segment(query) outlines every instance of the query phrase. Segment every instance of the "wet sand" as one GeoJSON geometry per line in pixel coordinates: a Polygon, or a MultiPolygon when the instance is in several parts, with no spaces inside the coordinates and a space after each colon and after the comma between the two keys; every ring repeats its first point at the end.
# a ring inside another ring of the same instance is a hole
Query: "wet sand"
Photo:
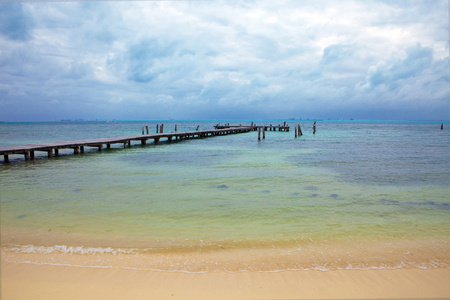
{"type": "Polygon", "coordinates": [[[114,268],[98,268],[46,265],[38,265],[26,263],[15,263],[2,261],[1,270],[1,299],[124,299],[325,299],[348,298],[450,298],[450,269],[435,269],[425,270],[417,269],[318,271],[246,272],[229,273],[225,272],[191,273],[149,271],[114,268]]]}

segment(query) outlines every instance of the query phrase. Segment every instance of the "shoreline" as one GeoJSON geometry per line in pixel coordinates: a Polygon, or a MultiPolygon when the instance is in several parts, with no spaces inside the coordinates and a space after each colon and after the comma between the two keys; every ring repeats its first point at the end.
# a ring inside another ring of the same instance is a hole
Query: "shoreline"
{"type": "Polygon", "coordinates": [[[310,271],[254,272],[250,271],[238,273],[216,272],[196,274],[161,272],[121,269],[100,269],[65,266],[38,265],[6,262],[2,261],[1,271],[2,299],[145,299],[289,299],[384,298],[450,298],[450,269],[442,269],[422,270],[418,269],[374,270],[310,271]]]}
{"type": "Polygon", "coordinates": [[[146,244],[140,244],[130,240],[125,243],[99,243],[95,244],[71,235],[69,240],[56,239],[51,243],[32,241],[25,239],[19,242],[2,235],[1,253],[3,262],[18,263],[26,262],[41,265],[63,265],[95,268],[130,269],[145,271],[178,272],[192,273],[253,271],[258,272],[307,271],[372,270],[390,270],[414,268],[429,270],[441,268],[450,269],[449,239],[445,237],[378,239],[322,240],[303,240],[286,243],[254,243],[247,241],[240,243],[215,242],[210,244],[204,241],[187,244],[167,243],[157,244],[150,241],[146,244]]]}

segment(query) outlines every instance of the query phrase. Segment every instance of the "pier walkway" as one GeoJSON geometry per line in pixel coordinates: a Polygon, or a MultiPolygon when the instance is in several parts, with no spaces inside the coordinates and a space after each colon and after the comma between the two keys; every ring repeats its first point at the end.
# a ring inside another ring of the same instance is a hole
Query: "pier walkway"
{"type": "MultiPolygon", "coordinates": [[[[267,125],[253,125],[255,124],[250,125],[252,131],[256,131],[260,130],[267,131],[284,131],[289,132],[290,127],[284,123],[284,125],[271,125],[273,124],[267,125]]],[[[234,128],[238,128],[242,126],[242,125],[235,126],[233,125],[215,125],[215,129],[221,129],[234,128]]]]}
{"type": "Polygon", "coordinates": [[[125,148],[131,145],[131,141],[140,141],[142,145],[146,145],[148,139],[153,139],[155,144],[159,143],[160,139],[165,138],[170,142],[174,139],[180,139],[200,138],[248,132],[253,130],[253,127],[249,126],[230,126],[223,128],[218,128],[213,130],[209,130],[185,132],[174,132],[166,133],[146,134],[130,136],[82,140],[37,144],[22,145],[5,147],[0,147],[0,155],[4,155],[4,162],[9,163],[9,155],[18,154],[23,154],[26,160],[31,160],[35,158],[35,152],[40,151],[47,152],[49,158],[59,154],[59,149],[73,149],[75,155],[76,154],[83,153],[85,147],[94,147],[101,151],[104,146],[109,149],[112,144],[123,144],[125,148]]]}

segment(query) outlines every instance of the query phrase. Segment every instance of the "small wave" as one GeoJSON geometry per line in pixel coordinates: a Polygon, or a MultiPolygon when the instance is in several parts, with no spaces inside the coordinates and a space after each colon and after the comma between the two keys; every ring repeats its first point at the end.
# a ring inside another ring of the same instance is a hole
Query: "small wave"
{"type": "Polygon", "coordinates": [[[5,251],[15,252],[19,253],[23,253],[50,254],[54,253],[69,254],[111,254],[115,255],[120,254],[131,254],[136,252],[130,249],[117,249],[110,247],[103,248],[101,247],[95,247],[73,246],[60,245],[48,246],[22,245],[15,245],[8,247],[4,248],[5,251]]]}
{"type": "Polygon", "coordinates": [[[255,263],[241,260],[241,263],[230,265],[226,261],[222,263],[214,259],[207,261],[194,259],[189,262],[189,256],[179,264],[171,259],[180,259],[176,254],[173,258],[169,253],[162,256],[153,256],[147,251],[141,251],[137,249],[124,249],[108,247],[93,247],[58,245],[50,246],[21,245],[2,247],[3,254],[11,253],[1,258],[8,262],[42,265],[51,265],[96,268],[106,268],[161,272],[188,273],[200,273],[223,272],[232,273],[251,272],[272,273],[288,271],[318,271],[323,272],[345,270],[383,270],[406,269],[435,269],[439,268],[450,269],[449,261],[436,259],[425,259],[413,261],[398,260],[388,263],[382,261],[369,263],[359,262],[349,262],[339,265],[331,263],[319,263],[315,262],[303,263],[299,261],[288,263],[283,266],[255,263]],[[94,260],[87,260],[82,257],[72,256],[63,256],[72,254],[85,255],[94,255],[94,260]],[[118,257],[118,260],[111,260],[110,255],[120,255],[123,254],[134,254],[118,257]]]}
{"type": "Polygon", "coordinates": [[[442,268],[445,269],[450,269],[450,266],[444,263],[435,261],[436,262],[424,263],[407,263],[401,262],[394,266],[383,265],[375,266],[352,265],[350,264],[345,267],[337,267],[317,265],[310,267],[302,267],[267,270],[259,270],[254,268],[234,270],[226,269],[202,269],[194,271],[185,269],[172,269],[147,267],[127,266],[105,265],[90,265],[65,263],[51,262],[40,262],[27,260],[17,261],[13,259],[7,259],[4,261],[15,263],[20,263],[38,265],[47,265],[58,266],[75,267],[101,269],[121,269],[141,271],[163,272],[174,273],[198,274],[222,272],[233,274],[234,273],[256,272],[261,273],[276,273],[290,271],[312,271],[327,272],[332,271],[355,270],[365,271],[374,270],[386,270],[409,269],[419,269],[426,270],[442,268]]]}

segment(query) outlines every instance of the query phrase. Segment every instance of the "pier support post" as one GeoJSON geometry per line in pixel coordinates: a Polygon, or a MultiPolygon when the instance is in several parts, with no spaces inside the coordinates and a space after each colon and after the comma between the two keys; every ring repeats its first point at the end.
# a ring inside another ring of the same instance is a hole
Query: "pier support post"
{"type": "Polygon", "coordinates": [[[79,154],[79,147],[74,147],[74,154],[79,154]]]}
{"type": "Polygon", "coordinates": [[[34,151],[30,151],[30,159],[33,160],[35,159],[35,152],[34,151]]]}
{"type": "Polygon", "coordinates": [[[146,140],[144,139],[141,140],[141,145],[146,145],[146,140]]]}
{"type": "Polygon", "coordinates": [[[101,145],[98,145],[98,151],[101,152],[103,147],[103,144],[99,144],[101,145]]]}
{"type": "Polygon", "coordinates": [[[302,136],[302,133],[301,128],[299,123],[298,126],[298,135],[301,136],[302,136]]]}
{"type": "Polygon", "coordinates": [[[54,150],[54,155],[57,156],[59,155],[59,150],[60,149],[56,148],[54,150]]]}
{"type": "Polygon", "coordinates": [[[110,149],[111,148],[111,144],[107,144],[107,149],[110,149]]]}
{"type": "Polygon", "coordinates": [[[84,153],[84,146],[80,146],[80,153],[84,153]]]}
{"type": "Polygon", "coordinates": [[[168,136],[168,141],[171,142],[172,142],[172,136],[168,136]]]}
{"type": "Polygon", "coordinates": [[[297,127],[295,127],[295,132],[294,137],[297,138],[297,127]]]}
{"type": "Polygon", "coordinates": [[[159,133],[159,124],[157,124],[156,127],[156,133],[159,133]]]}
{"type": "Polygon", "coordinates": [[[177,124],[175,124],[175,132],[177,132],[177,124]]]}
{"type": "Polygon", "coordinates": [[[144,135],[144,127],[142,127],[142,135],[144,135]]]}
{"type": "Polygon", "coordinates": [[[258,127],[258,140],[262,139],[261,138],[261,127],[258,127]]]}
{"type": "Polygon", "coordinates": [[[155,137],[154,140],[155,144],[158,144],[160,139],[159,137],[155,137]]]}
{"type": "Polygon", "coordinates": [[[196,129],[197,132],[199,129],[199,124],[196,129]]]}
{"type": "Polygon", "coordinates": [[[51,149],[47,151],[48,153],[48,158],[52,158],[53,156],[53,150],[51,149]]]}
{"type": "Polygon", "coordinates": [[[9,163],[10,162],[9,159],[9,155],[5,154],[4,157],[4,163],[9,163]]]}
{"type": "Polygon", "coordinates": [[[164,127],[164,124],[161,124],[160,129],[160,133],[161,133],[165,132],[163,131],[164,127]]]}
{"type": "Polygon", "coordinates": [[[264,125],[263,130],[263,139],[265,139],[265,134],[266,128],[264,125]]]}
{"type": "Polygon", "coordinates": [[[30,159],[29,152],[24,152],[25,159],[26,161],[30,159]]]}
{"type": "Polygon", "coordinates": [[[146,134],[148,135],[149,133],[149,129],[148,125],[145,126],[146,130],[146,134]]]}
{"type": "Polygon", "coordinates": [[[313,134],[315,134],[316,130],[316,122],[314,122],[313,127],[313,134]]]}
{"type": "Polygon", "coordinates": [[[128,141],[128,145],[130,148],[131,144],[131,140],[128,141]]]}
{"type": "Polygon", "coordinates": [[[122,143],[124,144],[124,148],[127,148],[127,142],[122,143]]]}

